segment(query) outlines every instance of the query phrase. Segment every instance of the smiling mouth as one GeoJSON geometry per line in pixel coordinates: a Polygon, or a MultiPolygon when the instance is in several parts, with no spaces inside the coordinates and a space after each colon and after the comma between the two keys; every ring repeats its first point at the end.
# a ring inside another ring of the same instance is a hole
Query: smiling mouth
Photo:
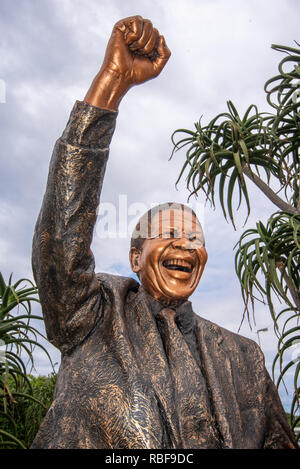
{"type": "Polygon", "coordinates": [[[193,271],[193,265],[189,262],[185,260],[179,259],[168,259],[163,262],[163,265],[166,269],[171,270],[179,271],[183,272],[190,273],[193,271]]]}

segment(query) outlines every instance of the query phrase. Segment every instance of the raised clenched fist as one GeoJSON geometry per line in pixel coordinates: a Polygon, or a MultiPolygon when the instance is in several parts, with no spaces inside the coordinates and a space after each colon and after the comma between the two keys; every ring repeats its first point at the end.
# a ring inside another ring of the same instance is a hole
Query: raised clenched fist
{"type": "Polygon", "coordinates": [[[169,58],[171,53],[165,42],[164,38],[152,24],[150,20],[144,19],[140,16],[133,16],[121,20],[116,23],[114,27],[106,49],[104,60],[101,68],[86,96],[85,101],[96,106],[117,109],[119,103],[123,95],[127,92],[130,87],[139,84],[156,77],[161,72],[169,58]]]}
{"type": "Polygon", "coordinates": [[[127,82],[129,86],[142,83],[157,76],[161,71],[171,55],[169,48],[166,46],[164,38],[152,24],[150,20],[144,19],[140,16],[133,16],[118,21],[114,27],[112,34],[107,47],[103,65],[105,68],[118,74],[127,82]]]}

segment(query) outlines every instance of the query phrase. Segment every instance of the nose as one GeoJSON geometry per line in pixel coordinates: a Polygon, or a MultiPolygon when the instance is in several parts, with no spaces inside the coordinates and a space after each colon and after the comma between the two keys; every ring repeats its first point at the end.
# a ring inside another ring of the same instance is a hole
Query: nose
{"type": "Polygon", "coordinates": [[[185,237],[181,237],[183,238],[176,238],[172,243],[173,248],[177,249],[188,250],[194,250],[194,248],[192,246],[192,242],[188,239],[185,237]]]}

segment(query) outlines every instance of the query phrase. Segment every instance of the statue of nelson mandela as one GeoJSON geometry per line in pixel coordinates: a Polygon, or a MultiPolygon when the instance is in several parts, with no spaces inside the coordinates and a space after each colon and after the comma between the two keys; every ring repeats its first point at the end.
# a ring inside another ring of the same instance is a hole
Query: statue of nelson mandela
{"type": "Polygon", "coordinates": [[[171,55],[163,37],[149,20],[134,16],[116,22],[110,37],[101,69],[93,81],[84,101],[75,103],[65,130],[56,143],[50,165],[47,187],[34,234],[32,259],[34,275],[38,287],[48,338],[62,352],[54,399],[31,448],[154,449],[275,448],[296,448],[297,444],[289,426],[276,389],[266,370],[262,352],[255,342],[227,330],[195,314],[189,298],[198,285],[207,260],[203,231],[195,213],[181,204],[165,203],[146,213],[140,220],[132,236],[130,251],[130,265],[140,280],[94,272],[94,258],[90,249],[104,174],[119,107],[123,96],[134,86],[158,76],[171,55]]]}

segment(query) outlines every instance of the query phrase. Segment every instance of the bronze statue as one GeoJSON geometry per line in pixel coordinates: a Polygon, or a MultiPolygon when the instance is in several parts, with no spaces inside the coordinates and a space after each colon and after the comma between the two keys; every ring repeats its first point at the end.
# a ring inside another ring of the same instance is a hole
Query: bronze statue
{"type": "Polygon", "coordinates": [[[50,166],[48,182],[33,241],[33,271],[39,290],[48,338],[62,353],[54,400],[31,448],[124,448],[128,449],[223,448],[296,448],[297,444],[291,432],[276,389],[265,368],[263,355],[256,343],[205,320],[194,313],[188,299],[200,280],[207,258],[201,226],[194,213],[179,204],[164,204],[142,217],[132,237],[130,259],[132,270],[138,274],[141,285],[132,278],[94,273],[94,258],[90,248],[105,168],[120,101],[129,88],[158,76],[171,55],[164,39],[148,20],[135,16],[119,21],[115,26],[108,44],[103,64],[83,102],[76,102],[65,130],[55,146],[50,166]]]}

